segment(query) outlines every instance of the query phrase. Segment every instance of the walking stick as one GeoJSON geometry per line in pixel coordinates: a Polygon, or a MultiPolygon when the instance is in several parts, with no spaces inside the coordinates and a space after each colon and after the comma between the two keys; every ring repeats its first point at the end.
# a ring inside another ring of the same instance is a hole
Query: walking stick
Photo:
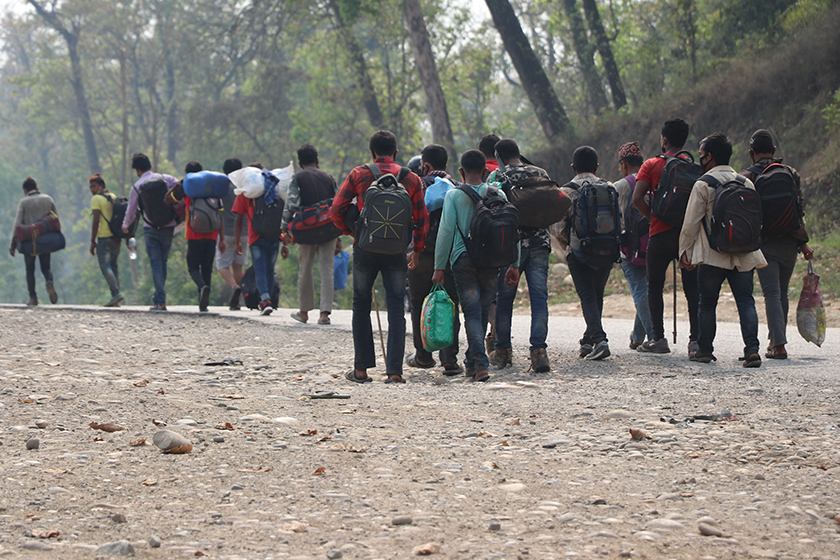
{"type": "Polygon", "coordinates": [[[372,290],[373,299],[375,307],[380,338],[382,352],[383,354],[383,359],[386,365],[386,371],[387,369],[387,356],[384,343],[384,339],[381,324],[380,313],[377,299],[376,295],[375,286],[372,290]]]}
{"type": "Polygon", "coordinates": [[[676,344],[677,342],[677,314],[676,310],[677,304],[677,268],[676,261],[673,261],[673,277],[674,281],[673,302],[673,343],[676,344]]]}

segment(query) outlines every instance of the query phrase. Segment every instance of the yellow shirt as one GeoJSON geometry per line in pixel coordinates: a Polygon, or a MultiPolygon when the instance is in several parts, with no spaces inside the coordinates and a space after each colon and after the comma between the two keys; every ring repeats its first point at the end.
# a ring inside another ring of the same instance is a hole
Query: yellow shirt
{"type": "Polygon", "coordinates": [[[109,238],[113,236],[108,221],[112,220],[113,212],[113,201],[116,197],[111,193],[105,194],[97,194],[92,197],[91,210],[100,210],[100,221],[97,236],[99,238],[109,238]]]}

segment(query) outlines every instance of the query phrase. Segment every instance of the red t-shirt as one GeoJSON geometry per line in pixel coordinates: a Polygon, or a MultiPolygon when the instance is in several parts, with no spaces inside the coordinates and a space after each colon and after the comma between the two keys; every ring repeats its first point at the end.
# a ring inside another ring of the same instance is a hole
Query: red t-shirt
{"type": "MultiPolygon", "coordinates": [[[[644,162],[636,176],[636,182],[643,181],[649,182],[651,186],[651,191],[656,188],[659,182],[666,163],[666,158],[659,156],[649,159],[644,162]]],[[[650,219],[650,236],[665,232],[675,227],[664,223],[651,214],[650,219]]],[[[674,156],[674,153],[669,152],[664,154],[674,156]]]]}
{"type": "MultiPolygon", "coordinates": [[[[252,221],[254,212],[254,204],[252,200],[242,194],[236,196],[234,203],[232,207],[232,212],[239,215],[248,220],[249,224],[252,221]]],[[[258,234],[254,232],[253,228],[249,227],[248,232],[248,240],[250,246],[259,238],[258,234]]],[[[234,231],[230,233],[234,236],[234,231]]]]}
{"type": "Polygon", "coordinates": [[[217,240],[219,232],[217,231],[203,234],[194,232],[190,225],[190,216],[191,200],[189,196],[184,196],[186,215],[186,220],[185,237],[189,240],[195,240],[208,239],[217,240]]]}
{"type": "Polygon", "coordinates": [[[491,173],[494,171],[496,171],[499,167],[498,163],[496,159],[487,159],[486,162],[486,166],[487,170],[491,173]]]}

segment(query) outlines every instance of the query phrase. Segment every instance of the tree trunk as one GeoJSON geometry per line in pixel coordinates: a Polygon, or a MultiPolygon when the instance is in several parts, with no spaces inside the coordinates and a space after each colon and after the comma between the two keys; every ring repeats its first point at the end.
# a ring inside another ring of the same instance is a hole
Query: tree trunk
{"type": "Polygon", "coordinates": [[[564,0],[564,7],[570,27],[572,42],[579,61],[581,72],[585,82],[591,106],[596,113],[606,108],[608,102],[594,63],[594,49],[590,44],[587,38],[583,22],[576,0],[564,0]]]}
{"type": "Polygon", "coordinates": [[[405,0],[404,7],[404,14],[408,27],[419,75],[425,94],[427,110],[432,130],[433,141],[446,147],[449,154],[449,161],[454,163],[456,155],[454,148],[454,141],[446,104],[439,75],[430,42],[427,28],[423,16],[419,0],[405,0]]]}
{"type": "Polygon", "coordinates": [[[694,0],[680,0],[678,5],[684,15],[683,28],[686,39],[686,47],[688,51],[691,64],[692,83],[696,85],[697,81],[696,41],[696,29],[695,14],[696,6],[694,0]]]}
{"type": "Polygon", "coordinates": [[[122,113],[121,148],[120,196],[126,196],[126,186],[128,169],[129,131],[129,123],[127,101],[127,86],[126,55],[125,51],[121,49],[119,58],[120,68],[120,96],[122,113]]]}
{"type": "Polygon", "coordinates": [[[518,73],[524,89],[534,109],[546,137],[552,145],[562,144],[564,140],[571,140],[573,136],[572,126],[524,32],[514,12],[509,0],[486,0],[493,22],[501,37],[504,45],[518,73]]]}
{"type": "Polygon", "coordinates": [[[180,125],[177,110],[178,108],[176,96],[176,79],[174,66],[167,55],[166,72],[166,91],[168,108],[167,109],[167,158],[172,164],[177,166],[176,158],[179,145],[180,125]]]}
{"type": "Polygon", "coordinates": [[[81,64],[77,49],[80,32],[78,25],[74,23],[72,27],[72,31],[63,25],[54,11],[48,11],[34,0],[28,0],[45,22],[54,29],[65,39],[71,64],[71,82],[76,100],[76,107],[84,138],[89,168],[92,174],[101,171],[88,103],[85,91],[81,64]]]}
{"type": "Polygon", "coordinates": [[[336,30],[350,60],[353,67],[351,69],[362,96],[362,100],[371,126],[376,129],[382,129],[384,125],[384,120],[361,48],[352,28],[347,26],[341,13],[338,0],[330,0],[330,4],[336,23],[336,30]]]}
{"type": "Polygon", "coordinates": [[[616,109],[619,109],[627,104],[625,92],[621,81],[619,72],[610,43],[610,39],[607,37],[597,5],[596,0],[582,0],[584,11],[590,31],[594,37],[595,43],[602,60],[612,95],[614,105],[616,109]]]}

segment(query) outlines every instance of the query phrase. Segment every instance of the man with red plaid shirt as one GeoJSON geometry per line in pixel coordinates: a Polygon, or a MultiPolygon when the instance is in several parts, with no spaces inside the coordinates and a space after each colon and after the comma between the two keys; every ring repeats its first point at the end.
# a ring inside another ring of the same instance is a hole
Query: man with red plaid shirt
{"type": "MultiPolygon", "coordinates": [[[[373,286],[377,275],[381,273],[386,293],[389,332],[387,348],[386,383],[404,383],[402,371],[406,329],[404,303],[407,268],[413,269],[416,265],[419,254],[423,251],[428,227],[428,215],[425,205],[421,180],[413,173],[408,173],[402,182],[412,200],[413,242],[413,250],[407,258],[404,254],[390,255],[369,252],[360,248],[354,242],[353,263],[353,279],[354,289],[352,327],[355,353],[353,370],[346,373],[347,380],[363,383],[371,381],[366,369],[375,367],[375,351],[372,326],[370,318],[373,286]]],[[[335,197],[330,211],[333,221],[344,235],[355,235],[346,222],[355,222],[352,218],[345,221],[345,214],[349,209],[353,215],[359,215],[350,207],[355,199],[359,212],[363,208],[365,192],[375,179],[368,166],[363,165],[353,169],[344,182],[335,197]]],[[[369,146],[372,158],[382,173],[397,176],[402,168],[394,160],[398,154],[396,137],[391,131],[379,130],[370,137],[369,146]]]]}

